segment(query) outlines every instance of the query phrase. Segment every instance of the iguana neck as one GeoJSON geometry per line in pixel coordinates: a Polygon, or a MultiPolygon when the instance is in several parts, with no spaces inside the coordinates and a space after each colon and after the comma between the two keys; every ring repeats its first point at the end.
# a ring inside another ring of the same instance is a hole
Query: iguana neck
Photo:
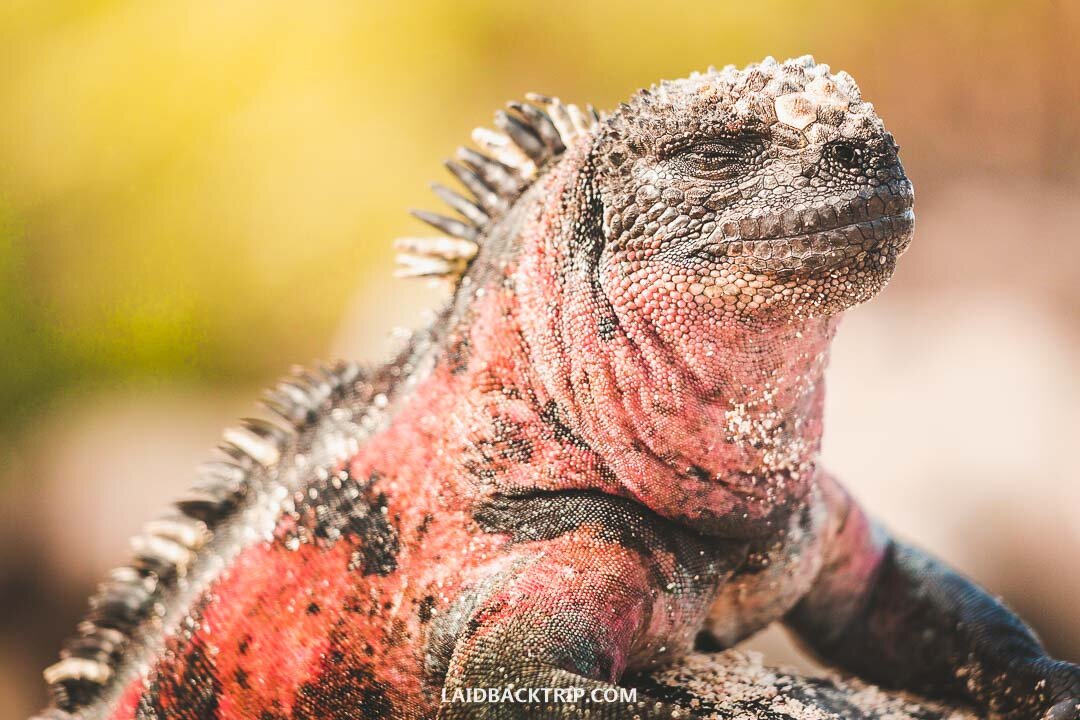
{"type": "Polygon", "coordinates": [[[646,323],[620,317],[615,331],[598,329],[596,322],[583,321],[585,311],[596,308],[592,299],[566,297],[557,304],[561,310],[543,332],[531,335],[529,345],[538,380],[565,410],[570,422],[616,473],[621,487],[657,513],[687,522],[704,532],[740,536],[769,532],[806,493],[820,446],[824,392],[823,374],[834,323],[822,318],[768,327],[717,327],[701,344],[666,338],[646,323]]]}

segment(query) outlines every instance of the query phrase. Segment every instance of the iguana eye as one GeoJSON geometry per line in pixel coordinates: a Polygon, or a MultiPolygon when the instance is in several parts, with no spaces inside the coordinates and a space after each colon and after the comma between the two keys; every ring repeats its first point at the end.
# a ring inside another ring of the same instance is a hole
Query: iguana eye
{"type": "Polygon", "coordinates": [[[696,157],[702,158],[708,160],[713,160],[737,157],[738,153],[732,148],[718,143],[703,143],[692,147],[687,154],[696,157]]]}
{"type": "Polygon", "coordinates": [[[723,179],[733,176],[742,166],[747,156],[746,143],[735,140],[728,141],[712,139],[688,145],[677,152],[673,159],[680,170],[686,174],[709,179],[723,179]]]}

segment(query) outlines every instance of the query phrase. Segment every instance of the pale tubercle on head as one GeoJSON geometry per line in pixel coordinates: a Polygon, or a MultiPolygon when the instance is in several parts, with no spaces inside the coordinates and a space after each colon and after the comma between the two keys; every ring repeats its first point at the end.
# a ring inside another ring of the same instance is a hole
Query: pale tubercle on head
{"type": "Polygon", "coordinates": [[[849,120],[851,129],[868,121],[871,127],[882,128],[871,103],[863,101],[861,90],[850,74],[844,71],[832,72],[829,65],[815,62],[812,56],[807,55],[780,63],[770,57],[741,69],[731,64],[719,70],[712,68],[703,73],[695,72],[683,79],[659,82],[634,97],[657,97],[666,95],[687,107],[700,102],[731,107],[735,116],[745,120],[756,118],[765,123],[777,121],[802,132],[815,122],[828,126],[839,127],[849,120]]]}

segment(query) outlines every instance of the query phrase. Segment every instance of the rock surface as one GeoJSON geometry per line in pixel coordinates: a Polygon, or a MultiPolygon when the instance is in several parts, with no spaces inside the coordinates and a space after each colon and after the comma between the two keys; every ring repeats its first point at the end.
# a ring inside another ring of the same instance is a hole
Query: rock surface
{"type": "Polygon", "coordinates": [[[907,693],[885,690],[841,675],[808,676],[784,669],[764,666],[758,653],[730,650],[712,654],[696,653],[688,656],[675,665],[657,672],[633,684],[653,695],[678,704],[694,712],[696,717],[748,720],[978,720],[979,716],[966,707],[926,700],[907,693]]]}

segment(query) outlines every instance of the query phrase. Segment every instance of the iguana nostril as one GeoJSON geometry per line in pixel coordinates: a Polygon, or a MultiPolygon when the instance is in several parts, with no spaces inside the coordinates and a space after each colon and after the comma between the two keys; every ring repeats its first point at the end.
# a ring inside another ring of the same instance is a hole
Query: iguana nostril
{"type": "Polygon", "coordinates": [[[853,169],[859,167],[862,161],[862,151],[848,143],[835,143],[829,146],[829,155],[840,165],[846,168],[853,169]]]}

